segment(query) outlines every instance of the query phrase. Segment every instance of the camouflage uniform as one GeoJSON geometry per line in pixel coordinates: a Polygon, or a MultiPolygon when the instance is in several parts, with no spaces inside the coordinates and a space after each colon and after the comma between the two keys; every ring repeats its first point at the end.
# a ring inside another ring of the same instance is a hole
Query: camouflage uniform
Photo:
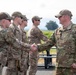
{"type": "MultiPolygon", "coordinates": [[[[12,72],[12,75],[14,74],[18,75],[18,71],[20,70],[20,64],[21,60],[20,62],[21,58],[21,48],[19,49],[18,50],[13,47],[9,46],[11,50],[11,53],[8,53],[12,55],[12,57],[10,59],[8,56],[9,61],[8,59],[8,67],[9,67],[7,71],[8,75],[10,75],[12,72]],[[10,63],[11,63],[11,64],[10,65],[10,63]],[[11,70],[12,70],[12,71],[11,72],[11,70]]],[[[19,36],[22,34],[20,30],[19,29],[15,23],[14,25],[14,21],[10,26],[10,31],[12,31],[12,32],[17,39],[21,41],[22,41],[22,36],[19,36]]],[[[22,14],[19,12],[15,12],[12,14],[12,18],[13,20],[18,17],[19,19],[20,17],[20,23],[21,21],[22,14]]]]}
{"type": "MultiPolygon", "coordinates": [[[[21,63],[21,50],[23,50],[28,52],[28,50],[27,49],[29,49],[30,50],[30,45],[26,43],[25,44],[23,43],[23,44],[20,44],[19,42],[16,42],[16,39],[13,44],[15,46],[9,45],[8,55],[7,58],[8,58],[8,61],[7,61],[8,64],[7,65],[8,66],[8,69],[7,69],[7,75],[18,75],[18,71],[20,71],[20,63],[21,63]],[[25,47],[25,49],[21,49],[25,47]],[[19,44],[18,44],[19,43],[19,44]],[[24,45],[23,44],[24,44],[24,45]],[[21,46],[20,46],[21,45],[21,46]],[[17,48],[18,47],[18,48],[17,48]]],[[[13,24],[10,26],[10,28],[9,28],[9,36],[11,40],[11,38],[14,39],[15,36],[15,39],[18,38],[19,39],[19,37],[18,36],[21,34],[19,33],[19,28],[15,25],[13,24]],[[14,36],[10,36],[10,33],[11,35],[14,35],[14,36]]],[[[22,37],[22,36],[19,36],[22,37]]]]}
{"type": "Polygon", "coordinates": [[[74,63],[76,63],[76,25],[72,23],[71,22],[67,29],[59,28],[58,28],[50,39],[51,40],[46,43],[37,47],[39,48],[39,51],[41,51],[50,47],[54,46],[54,44],[57,48],[57,65],[58,63],[57,68],[56,75],[76,75],[76,69],[74,69],[70,66],[74,63]]]}
{"type": "MultiPolygon", "coordinates": [[[[1,57],[2,51],[0,49],[0,63],[1,65],[2,55],[1,57]]],[[[4,29],[0,24],[0,31],[4,29]]]]}
{"type": "MultiPolygon", "coordinates": [[[[26,49],[24,48],[23,47],[24,50],[21,50],[21,62],[20,67],[22,74],[20,75],[26,75],[27,73],[28,65],[28,61],[29,57],[28,59],[29,53],[24,51],[26,49]]],[[[22,41],[26,43],[28,43],[26,33],[23,29],[21,29],[22,33],[22,41]]],[[[28,51],[29,49],[26,48],[28,51]]]]}
{"type": "MultiPolygon", "coordinates": [[[[28,32],[28,39],[30,44],[36,43],[34,44],[40,44],[41,42],[41,40],[46,41],[48,40],[46,36],[44,36],[42,32],[37,26],[33,25],[32,27],[28,32]]],[[[39,57],[39,55],[38,51],[36,51],[32,53],[29,53],[29,62],[30,64],[29,75],[35,75],[37,71],[37,65],[39,57]]]]}
{"type": "MultiPolygon", "coordinates": [[[[14,36],[13,33],[9,32],[9,29],[5,29],[5,30],[0,31],[0,34],[1,36],[0,36],[0,49],[2,51],[3,60],[2,62],[4,67],[6,65],[6,61],[7,61],[8,69],[11,67],[9,66],[9,60],[12,60],[13,55],[12,54],[11,52],[14,52],[11,50],[12,48],[13,47],[19,49],[21,47],[19,43],[16,42],[16,40],[14,36]],[[4,59],[6,59],[5,61],[4,59]],[[11,47],[11,46],[13,46],[11,47]],[[5,58],[5,57],[7,57],[5,58]],[[5,53],[5,54],[4,53],[5,53]],[[5,63],[5,64],[4,64],[5,63]]],[[[14,62],[10,63],[10,65],[14,62]]],[[[14,67],[14,66],[11,66],[14,67]]],[[[15,69],[14,69],[15,70],[15,69]]],[[[9,74],[8,75],[9,75],[9,74]]]]}
{"type": "MultiPolygon", "coordinates": [[[[14,56],[10,58],[13,59],[8,61],[8,67],[12,68],[10,67],[14,66],[12,67],[17,69],[18,70],[19,70],[20,66],[19,68],[21,57],[21,48],[19,49],[18,50],[13,47],[11,49],[11,54],[14,56]],[[9,64],[10,63],[12,64],[9,64]]],[[[14,34],[17,39],[22,41],[22,36],[19,35],[21,34],[19,29],[15,24],[11,24],[10,27],[10,29],[14,34]]],[[[14,70],[17,72],[18,72],[18,71],[14,70]]],[[[9,59],[9,57],[7,58],[9,59]]],[[[10,45],[10,47],[11,47],[11,46],[10,45]]],[[[11,71],[10,70],[10,72],[11,72],[11,71]]],[[[14,72],[13,71],[13,73],[14,73],[14,72]]]]}
{"type": "MultiPolygon", "coordinates": [[[[21,62],[20,67],[21,75],[27,75],[28,64],[28,60],[29,52],[25,52],[24,49],[25,51],[25,48],[23,48],[24,50],[22,50],[21,51],[21,62]]],[[[22,18],[23,19],[22,24],[19,26],[18,26],[20,30],[22,33],[21,37],[22,35],[22,41],[26,43],[28,43],[28,41],[25,30],[24,31],[24,27],[28,26],[27,25],[27,20],[28,20],[26,16],[24,14],[22,18]]],[[[26,48],[28,50],[30,49],[26,48]]]]}
{"type": "MultiPolygon", "coordinates": [[[[11,18],[9,14],[5,12],[0,12],[0,31],[4,30],[6,26],[9,26],[10,24],[11,18]],[[6,20],[7,20],[7,22],[2,22],[6,20]],[[4,26],[5,24],[5,27],[4,26]]],[[[7,47],[5,43],[4,46],[1,46],[0,51],[0,75],[1,75],[2,70],[3,66],[6,66],[7,58],[7,52],[6,48],[8,48],[8,45],[7,47]]]]}
{"type": "MultiPolygon", "coordinates": [[[[0,49],[0,75],[1,75],[1,72],[2,72],[2,66],[6,65],[7,58],[4,58],[4,54],[6,54],[4,53],[3,55],[3,52],[2,52],[4,50],[0,49]]],[[[4,29],[2,26],[0,26],[0,31],[4,29]]],[[[6,52],[6,51],[5,51],[6,52]]],[[[6,56],[6,55],[5,55],[6,56]]]]}

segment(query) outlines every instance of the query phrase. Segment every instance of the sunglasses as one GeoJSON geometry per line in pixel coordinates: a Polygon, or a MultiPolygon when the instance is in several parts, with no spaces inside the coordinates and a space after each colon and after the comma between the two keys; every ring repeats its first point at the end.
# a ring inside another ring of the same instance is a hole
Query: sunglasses
{"type": "Polygon", "coordinates": [[[34,20],[37,21],[41,21],[39,20],[34,20]]]}
{"type": "Polygon", "coordinates": [[[5,20],[11,21],[11,19],[7,19],[5,20]]]}
{"type": "Polygon", "coordinates": [[[23,20],[26,21],[28,20],[23,20]]]}
{"type": "Polygon", "coordinates": [[[27,22],[27,20],[22,20],[22,22],[25,21],[27,22]]]}
{"type": "Polygon", "coordinates": [[[60,19],[62,16],[59,16],[60,19]]]}

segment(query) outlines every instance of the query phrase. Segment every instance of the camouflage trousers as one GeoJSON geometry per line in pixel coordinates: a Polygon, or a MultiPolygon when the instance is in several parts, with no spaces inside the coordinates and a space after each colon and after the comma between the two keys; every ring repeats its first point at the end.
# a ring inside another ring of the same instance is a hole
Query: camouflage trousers
{"type": "Polygon", "coordinates": [[[7,65],[7,53],[5,52],[0,52],[0,75],[1,75],[2,72],[2,68],[7,65]]]}
{"type": "Polygon", "coordinates": [[[21,59],[20,68],[20,75],[27,75],[28,66],[29,66],[28,62],[28,58],[26,57],[21,59]]]}
{"type": "Polygon", "coordinates": [[[2,67],[0,63],[0,75],[1,75],[2,71],[2,67]]]}
{"type": "Polygon", "coordinates": [[[18,71],[20,70],[20,61],[19,60],[11,59],[9,60],[8,61],[8,66],[7,71],[7,75],[18,75],[18,71]]]}
{"type": "Polygon", "coordinates": [[[56,75],[76,75],[76,69],[70,68],[66,68],[58,67],[56,71],[56,75]]]}
{"type": "Polygon", "coordinates": [[[39,57],[38,51],[35,52],[31,53],[33,52],[29,53],[29,75],[36,75],[37,70],[37,66],[39,57]]]}

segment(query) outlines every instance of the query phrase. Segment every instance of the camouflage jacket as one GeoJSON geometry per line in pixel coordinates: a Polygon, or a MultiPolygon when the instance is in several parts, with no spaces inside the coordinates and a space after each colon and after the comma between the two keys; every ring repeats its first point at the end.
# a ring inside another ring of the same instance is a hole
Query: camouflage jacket
{"type": "Polygon", "coordinates": [[[37,26],[33,25],[31,29],[28,31],[28,35],[29,43],[33,43],[40,44],[41,42],[41,40],[46,41],[49,39],[45,36],[44,36],[42,32],[37,26]]]}
{"type": "MultiPolygon", "coordinates": [[[[28,43],[28,40],[25,30],[21,29],[22,33],[22,40],[24,43],[28,43]]],[[[21,51],[21,54],[22,52],[21,57],[24,59],[28,57],[28,52],[25,52],[25,50],[29,51],[29,48],[23,48],[21,49],[25,49],[21,51]]]]}
{"type": "MultiPolygon", "coordinates": [[[[26,43],[21,44],[23,43],[19,43],[22,42],[22,33],[18,27],[14,24],[11,24],[9,29],[11,33],[12,32],[14,34],[15,38],[16,38],[21,41],[18,43],[22,45],[21,46],[19,45],[20,46],[18,50],[15,46],[14,48],[12,45],[10,50],[12,55],[12,58],[19,59],[21,58],[21,50],[24,50],[21,48],[25,48],[23,47],[28,48],[29,48],[30,51],[30,45],[26,43]],[[20,37],[20,35],[21,35],[21,36],[20,37]]],[[[15,44],[17,47],[18,44],[17,43],[19,42],[15,42],[14,46],[15,44]]],[[[25,51],[27,51],[26,49],[25,51]]]]}
{"type": "MultiPolygon", "coordinates": [[[[6,43],[5,42],[2,46],[0,43],[1,47],[0,45],[0,63],[5,64],[3,63],[4,59],[3,61],[4,56],[7,57],[7,49],[8,47],[6,43]]],[[[0,31],[4,30],[4,29],[0,24],[0,31]]],[[[6,61],[7,59],[4,60],[6,61]]],[[[1,36],[1,35],[0,34],[0,36],[1,36]]],[[[6,62],[5,62],[5,63],[6,63],[6,62]]]]}
{"type": "Polygon", "coordinates": [[[6,49],[7,51],[10,47],[8,46],[12,46],[18,49],[21,47],[19,43],[15,41],[17,40],[16,39],[12,32],[10,32],[9,28],[5,29],[4,29],[0,31],[0,51],[4,51],[6,49]]]}
{"type": "Polygon", "coordinates": [[[58,67],[71,67],[71,65],[75,62],[76,64],[76,25],[72,23],[66,28],[68,29],[59,28],[55,31],[53,35],[50,39],[50,41],[49,41],[43,45],[42,45],[38,47],[40,51],[41,50],[46,48],[47,50],[48,48],[53,46],[54,44],[57,48],[57,59],[58,67]]]}
{"type": "Polygon", "coordinates": [[[8,52],[11,52],[9,51],[11,44],[13,47],[16,47],[18,50],[21,47],[19,43],[16,43],[16,39],[13,34],[10,32],[9,28],[3,28],[2,25],[0,26],[0,57],[1,57],[1,60],[0,61],[3,64],[5,63],[6,65],[7,57],[11,57],[11,55],[8,56],[8,52]],[[16,44],[15,44],[16,43],[16,44]]]}
{"type": "Polygon", "coordinates": [[[17,25],[13,24],[12,25],[11,23],[10,28],[13,32],[16,38],[17,38],[22,41],[22,36],[19,36],[23,34],[22,33],[18,27],[17,25]]]}

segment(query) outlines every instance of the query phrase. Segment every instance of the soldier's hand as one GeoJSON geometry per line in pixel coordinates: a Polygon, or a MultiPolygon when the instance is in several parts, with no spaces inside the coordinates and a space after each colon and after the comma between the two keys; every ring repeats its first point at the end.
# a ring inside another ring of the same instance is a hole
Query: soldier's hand
{"type": "Polygon", "coordinates": [[[37,45],[36,44],[32,44],[31,46],[31,50],[32,52],[37,51],[37,45]]]}
{"type": "Polygon", "coordinates": [[[76,68],[76,63],[73,63],[72,66],[74,68],[76,68]]]}

